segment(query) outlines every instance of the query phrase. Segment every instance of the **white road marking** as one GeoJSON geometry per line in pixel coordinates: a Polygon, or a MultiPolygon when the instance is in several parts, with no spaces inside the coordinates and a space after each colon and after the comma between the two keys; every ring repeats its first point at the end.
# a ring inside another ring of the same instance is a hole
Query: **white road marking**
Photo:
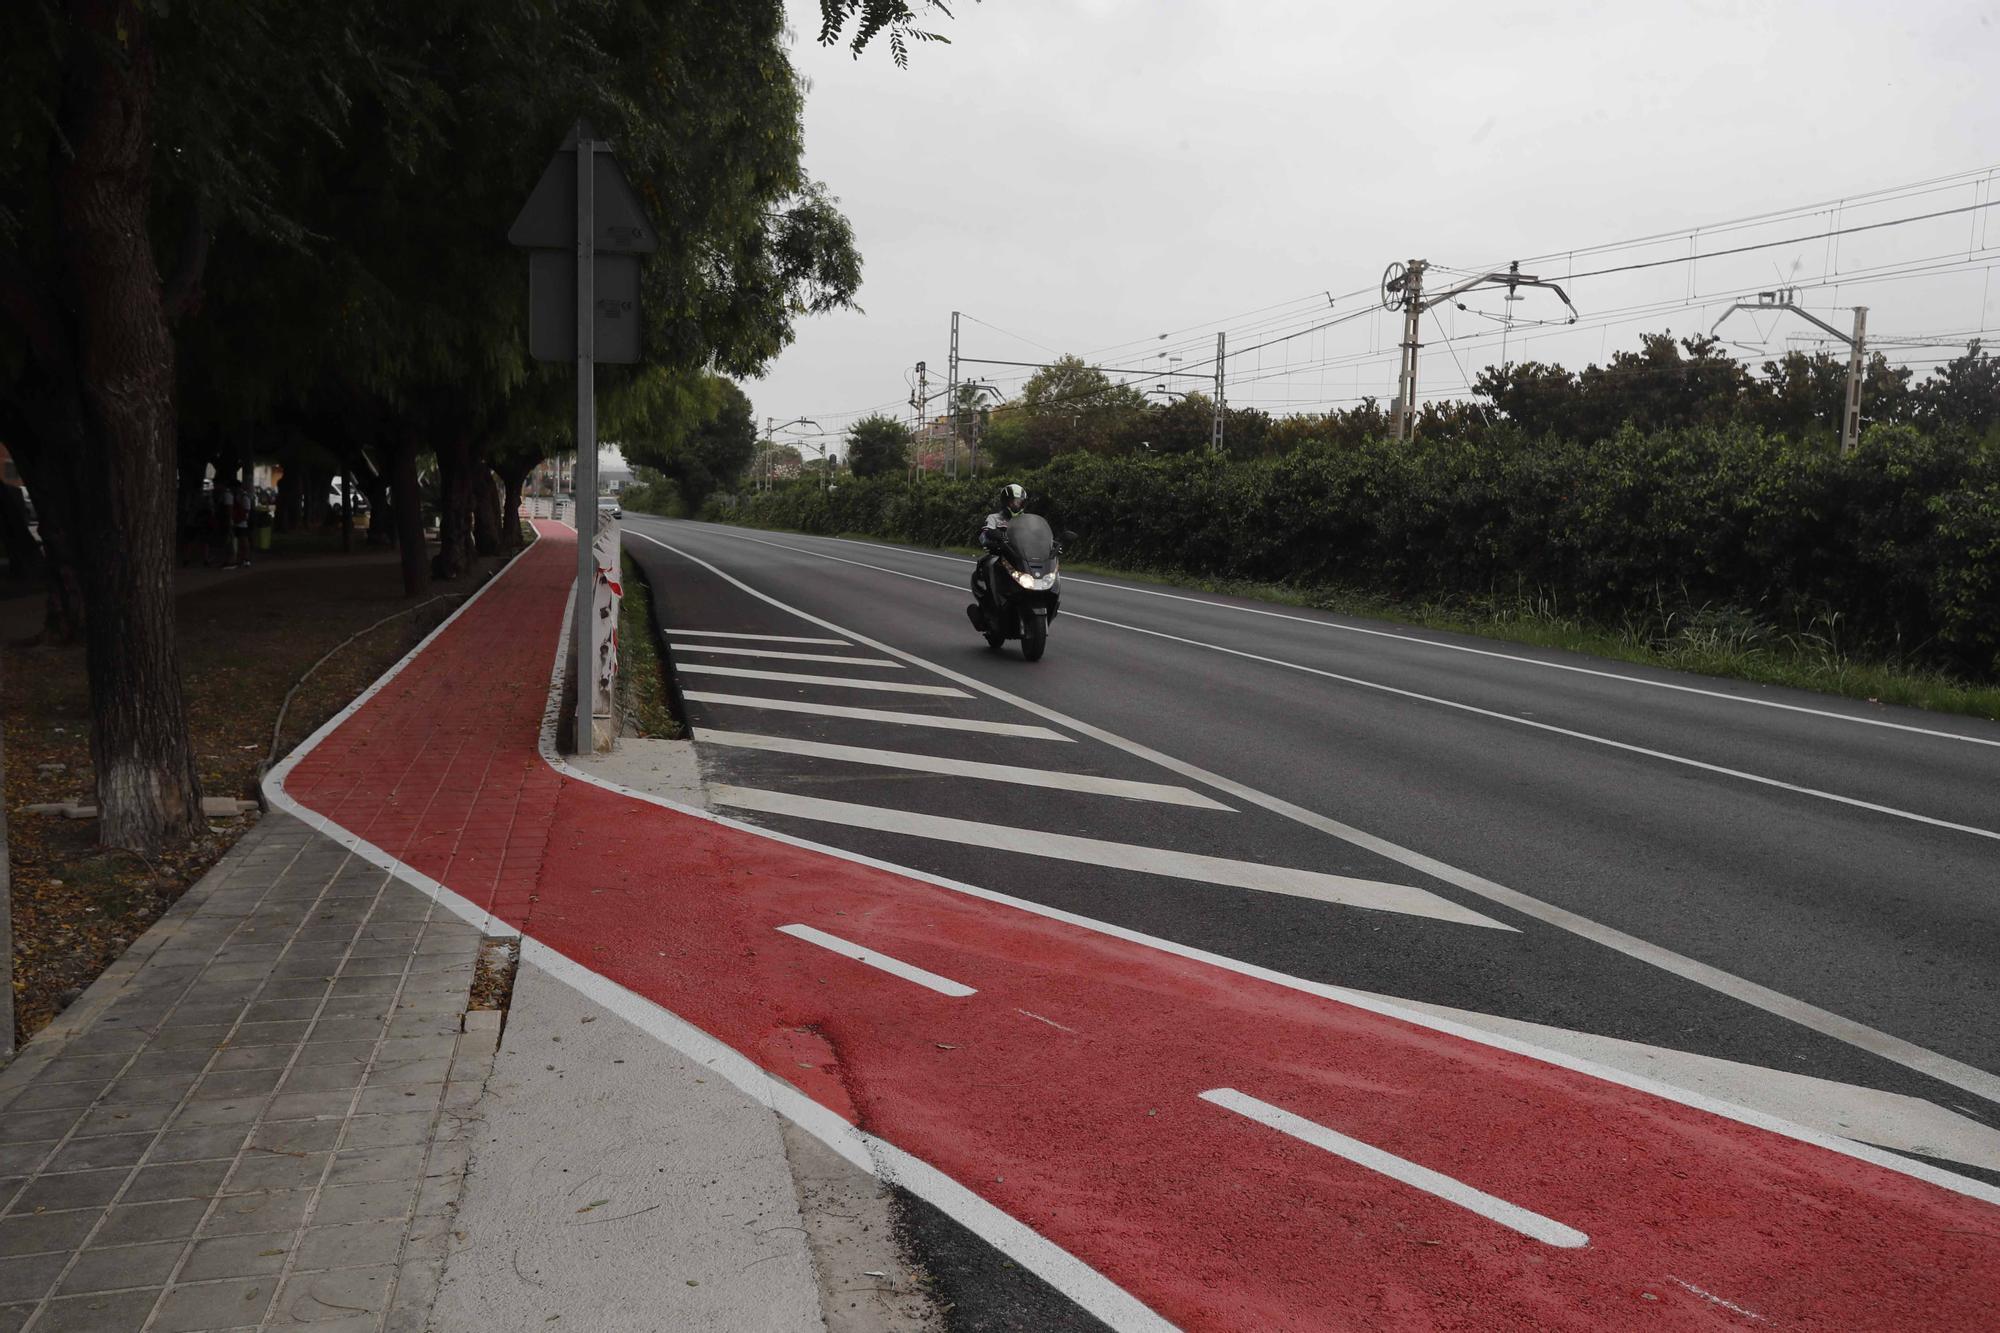
{"type": "Polygon", "coordinates": [[[2000,1172],[2000,1131],[1921,1098],[1726,1059],[1407,999],[1378,996],[1370,997],[1546,1049],[1559,1051],[1755,1110],[1832,1135],[2000,1172]]]}
{"type": "MultiPolygon", "coordinates": [[[[2000,1103],[2000,1076],[1640,938],[1202,768],[866,636],[853,635],[858,642],[927,669],[939,675],[1239,799],[1261,807],[1666,972],[1991,1101],[2000,1103]]],[[[782,602],[700,558],[637,531],[632,534],[697,565],[761,601],[834,632],[848,633],[843,627],[782,602]]],[[[1115,934],[1120,928],[1079,916],[1067,919],[1115,934]]],[[[1240,970],[1250,966],[1206,952],[1203,959],[1240,970]]],[[[1906,1159],[1882,1152],[1866,1159],[1891,1166],[1906,1159]]],[[[735,540],[760,541],[723,529],[718,530],[735,540]]],[[[813,557],[819,553],[762,542],[813,557]]],[[[1963,1181],[1948,1171],[1937,1173],[1946,1180],[1963,1181]]],[[[1278,984],[1306,985],[1295,978],[1278,984]]],[[[1154,947],[1169,947],[1148,936],[1154,947]]]]}
{"type": "Polygon", "coordinates": [[[1017,1012],[1054,1028],[1074,1035],[1076,1030],[1040,1015],[1024,1009],[1017,1008],[1017,1012]]]}
{"type": "MultiPolygon", "coordinates": [[[[1650,748],[1423,693],[1166,632],[1070,611],[1062,613],[1066,619],[1106,626],[1401,697],[1752,783],[1999,842],[2000,831],[1967,825],[1650,748]]],[[[749,537],[737,538],[954,590],[955,585],[884,567],[749,537]]]]}
{"type": "Polygon", "coordinates": [[[688,701],[728,706],[738,706],[829,717],[898,724],[1026,738],[1068,742],[1071,738],[1039,726],[956,718],[947,716],[909,713],[790,700],[693,691],[685,691],[683,697],[688,701]]]}
{"type": "Polygon", "coordinates": [[[696,652],[804,662],[834,663],[857,666],[901,668],[901,663],[879,659],[851,657],[837,655],[805,653],[690,643],[677,643],[672,646],[677,654],[696,652]]]}
{"type": "Polygon", "coordinates": [[[780,932],[865,964],[950,997],[960,998],[976,994],[976,989],[801,923],[775,927],[780,932]]]}
{"type": "Polygon", "coordinates": [[[1197,1094],[1201,1099],[1465,1209],[1538,1241],[1560,1248],[1580,1248],[1588,1244],[1588,1235],[1480,1190],[1461,1181],[1342,1134],[1232,1088],[1216,1088],[1197,1094]]]}
{"type": "Polygon", "coordinates": [[[696,733],[697,742],[957,776],[1230,812],[1233,808],[1185,787],[950,758],[938,756],[703,728],[696,733]]]}
{"type": "Polygon", "coordinates": [[[1727,1300],[1682,1279],[1669,1275],[1669,1279],[1696,1296],[1755,1321],[1768,1322],[1766,1317],[1727,1300]]]}
{"type": "Polygon", "coordinates": [[[720,639],[808,645],[851,646],[847,640],[821,637],[802,637],[689,629],[671,626],[663,631],[670,641],[684,637],[715,638],[720,639]]]}
{"type": "MultiPolygon", "coordinates": [[[[1420,637],[1411,632],[1379,630],[1311,616],[1247,606],[1079,576],[1064,575],[1064,582],[1183,602],[1216,609],[1298,623],[1322,629],[1384,639],[1655,688],[1947,740],[2000,748],[2000,740],[1856,715],[1654,679],[1420,637]]],[[[964,557],[851,538],[822,537],[823,540],[968,565],[973,562],[964,557]]]]}
{"type": "Polygon", "coordinates": [[[677,672],[857,689],[873,691],[958,698],[971,698],[965,691],[952,687],[771,671],[703,663],[679,663],[676,668],[677,672]]]}
{"type": "Polygon", "coordinates": [[[724,806],[1097,866],[1311,899],[1324,902],[1507,931],[1515,929],[1420,888],[1160,848],[986,823],[768,790],[719,785],[710,790],[711,801],[724,806]]]}

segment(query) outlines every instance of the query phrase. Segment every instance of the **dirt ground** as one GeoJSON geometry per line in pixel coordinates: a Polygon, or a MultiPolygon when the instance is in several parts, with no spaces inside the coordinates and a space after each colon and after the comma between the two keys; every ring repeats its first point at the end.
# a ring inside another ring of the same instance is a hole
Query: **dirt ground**
{"type": "MultiPolygon", "coordinates": [[[[351,636],[392,614],[321,665],[289,705],[277,753],[282,755],[355,696],[459,605],[504,562],[484,559],[476,573],[450,584],[434,583],[429,604],[405,600],[394,552],[356,550],[344,556],[309,538],[289,554],[282,545],[247,571],[182,570],[180,587],[181,663],[191,730],[205,795],[253,799],[283,698],[310,666],[351,636]]],[[[99,852],[96,821],[25,814],[28,804],[69,800],[94,803],[83,648],[42,645],[20,637],[33,631],[39,604],[31,594],[6,602],[0,620],[11,632],[0,652],[0,706],[4,706],[6,782],[12,879],[16,1040],[25,1040],[70,1002],[246,831],[256,814],[210,822],[207,836],[150,863],[130,853],[99,852]]]]}

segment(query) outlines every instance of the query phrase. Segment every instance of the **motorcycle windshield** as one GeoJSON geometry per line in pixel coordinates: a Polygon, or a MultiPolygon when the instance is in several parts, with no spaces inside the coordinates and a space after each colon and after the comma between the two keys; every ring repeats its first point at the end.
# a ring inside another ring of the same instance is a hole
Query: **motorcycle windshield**
{"type": "Polygon", "coordinates": [[[1055,547],[1055,536],[1045,520],[1036,515],[1024,513],[1010,519],[1008,527],[1008,541],[1018,558],[1033,572],[1040,573],[1052,559],[1055,547]]]}

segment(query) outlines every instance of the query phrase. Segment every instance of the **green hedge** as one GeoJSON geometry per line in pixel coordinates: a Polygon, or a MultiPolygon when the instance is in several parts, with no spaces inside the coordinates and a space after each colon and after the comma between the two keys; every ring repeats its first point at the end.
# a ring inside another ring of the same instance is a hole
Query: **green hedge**
{"type": "Polygon", "coordinates": [[[1738,427],[1646,433],[1630,428],[1597,443],[1524,438],[1503,430],[1478,438],[1304,449],[1278,460],[1231,462],[1200,455],[1145,460],[1070,454],[1031,472],[976,482],[847,480],[830,496],[809,485],[743,498],[713,518],[819,533],[852,532],[929,545],[968,545],[1001,480],[1021,480],[1052,524],[1076,530],[1075,556],[1117,566],[1303,586],[1341,585],[1399,598],[1526,597],[1611,624],[1643,608],[1730,608],[1779,626],[1833,628],[1845,647],[1948,668],[1982,680],[2000,677],[2000,450],[1970,440],[1926,436],[1906,427],[1876,428],[1849,459],[1738,427]]]}

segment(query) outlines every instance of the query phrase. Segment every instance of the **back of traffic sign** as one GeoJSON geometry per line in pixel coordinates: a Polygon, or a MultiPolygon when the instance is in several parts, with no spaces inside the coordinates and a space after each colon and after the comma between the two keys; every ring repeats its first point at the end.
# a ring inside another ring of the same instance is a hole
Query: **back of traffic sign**
{"type": "MultiPolygon", "coordinates": [[[[579,121],[553,156],[508,233],[510,243],[520,248],[570,250],[576,245],[577,181],[575,156],[578,140],[595,141],[595,135],[587,122],[579,121]]],[[[600,146],[592,155],[595,222],[592,240],[596,253],[650,254],[658,249],[658,239],[633,188],[610,152],[600,146]]]]}

